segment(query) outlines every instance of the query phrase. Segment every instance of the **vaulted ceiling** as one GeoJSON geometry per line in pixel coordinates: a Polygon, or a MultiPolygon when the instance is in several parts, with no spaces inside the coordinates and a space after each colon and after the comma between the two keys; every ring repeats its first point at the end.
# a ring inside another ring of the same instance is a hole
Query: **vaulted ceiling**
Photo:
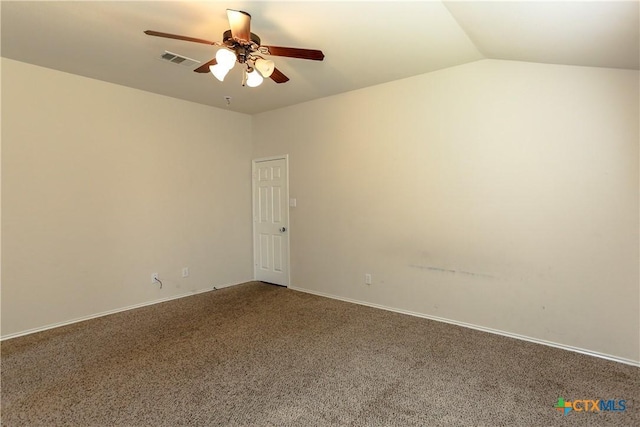
{"type": "Polygon", "coordinates": [[[244,113],[252,114],[487,58],[583,66],[639,69],[640,17],[638,1],[535,1],[244,1],[175,2],[163,1],[1,1],[1,56],[12,59],[173,97],[244,113]],[[221,42],[223,32],[229,28],[226,8],[244,10],[252,15],[251,31],[259,35],[263,44],[319,49],[326,55],[323,62],[270,56],[291,81],[280,85],[268,79],[258,88],[241,87],[241,68],[236,66],[222,83],[209,74],[193,73],[194,65],[189,67],[160,60],[161,54],[168,51],[205,63],[214,57],[218,47],[146,35],[142,32],[149,29],[221,42]],[[225,96],[231,97],[231,105],[226,105],[225,96]]]}

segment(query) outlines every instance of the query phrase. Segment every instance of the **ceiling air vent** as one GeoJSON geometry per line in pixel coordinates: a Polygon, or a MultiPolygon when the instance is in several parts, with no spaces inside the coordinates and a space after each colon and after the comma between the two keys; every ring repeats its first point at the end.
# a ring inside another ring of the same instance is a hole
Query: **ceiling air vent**
{"type": "Polygon", "coordinates": [[[184,66],[191,67],[195,65],[200,64],[200,61],[189,58],[167,51],[166,51],[161,55],[161,59],[175,64],[179,64],[184,66]]]}

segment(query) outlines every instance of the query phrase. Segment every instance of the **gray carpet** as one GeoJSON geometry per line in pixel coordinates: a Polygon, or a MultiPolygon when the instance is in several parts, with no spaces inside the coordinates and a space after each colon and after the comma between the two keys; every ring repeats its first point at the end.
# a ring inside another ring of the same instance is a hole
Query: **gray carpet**
{"type": "Polygon", "coordinates": [[[639,425],[640,369],[605,360],[432,321],[328,299],[260,283],[253,282],[4,341],[1,346],[2,426],[393,426],[446,426],[639,425]],[[571,412],[565,415],[553,408],[559,397],[571,399],[626,399],[625,412],[571,412]]]}

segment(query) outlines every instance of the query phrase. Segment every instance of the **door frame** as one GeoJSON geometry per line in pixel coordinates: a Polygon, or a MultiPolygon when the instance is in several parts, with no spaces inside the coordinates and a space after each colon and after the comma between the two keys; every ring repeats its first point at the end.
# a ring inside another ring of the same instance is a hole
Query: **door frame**
{"type": "Polygon", "coordinates": [[[289,157],[288,153],[283,155],[271,156],[252,159],[252,168],[251,175],[252,191],[251,195],[252,201],[252,209],[251,216],[252,224],[253,274],[253,280],[257,280],[257,268],[258,262],[257,258],[256,237],[256,210],[255,202],[256,180],[256,167],[257,163],[275,160],[285,160],[286,181],[285,196],[287,215],[287,222],[285,226],[288,230],[285,234],[287,250],[286,251],[287,275],[287,287],[291,287],[291,271],[290,254],[291,250],[290,245],[290,227],[289,182],[289,157]]]}

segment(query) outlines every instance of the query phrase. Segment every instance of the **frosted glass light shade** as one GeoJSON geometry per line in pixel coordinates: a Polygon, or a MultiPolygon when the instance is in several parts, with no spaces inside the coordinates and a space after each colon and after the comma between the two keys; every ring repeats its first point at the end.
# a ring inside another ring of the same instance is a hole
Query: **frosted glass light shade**
{"type": "Polygon", "coordinates": [[[217,63],[228,69],[232,69],[235,64],[236,60],[236,54],[231,51],[225,48],[220,48],[216,53],[216,59],[217,63]]]}
{"type": "Polygon", "coordinates": [[[209,67],[211,72],[219,81],[223,81],[225,77],[230,70],[230,69],[220,64],[216,64],[209,67]]]}
{"type": "Polygon", "coordinates": [[[252,87],[256,87],[260,85],[263,81],[263,77],[255,70],[247,74],[247,78],[246,82],[247,86],[252,87]]]}
{"type": "Polygon", "coordinates": [[[275,68],[275,66],[274,61],[262,59],[263,58],[258,58],[255,62],[255,67],[260,73],[264,78],[269,78],[273,72],[275,68]]]}

